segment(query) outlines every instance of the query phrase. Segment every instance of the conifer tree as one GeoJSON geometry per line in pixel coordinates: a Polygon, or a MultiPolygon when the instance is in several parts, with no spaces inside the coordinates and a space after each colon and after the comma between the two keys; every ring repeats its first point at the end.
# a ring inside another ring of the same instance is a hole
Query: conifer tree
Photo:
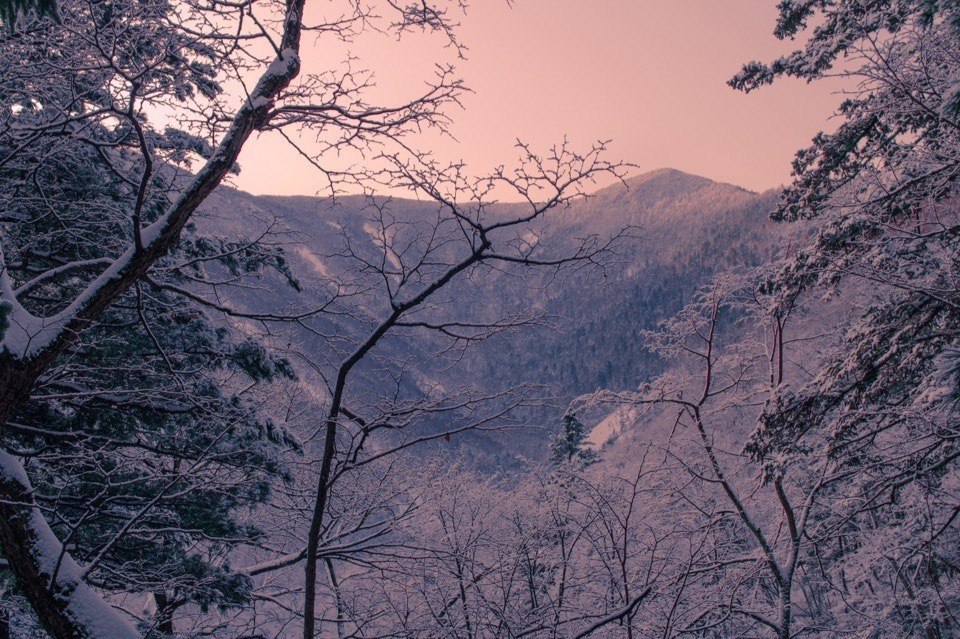
{"type": "MultiPolygon", "coordinates": [[[[821,133],[795,157],[793,183],[785,190],[774,219],[806,222],[816,230],[809,242],[784,259],[762,287],[777,300],[774,316],[782,316],[804,301],[838,294],[859,301],[837,327],[836,339],[815,366],[818,374],[801,386],[780,385],[746,447],[773,481],[814,458],[839,460],[846,474],[830,495],[832,506],[816,513],[822,529],[832,531],[814,545],[820,561],[837,585],[863,570],[871,591],[889,593],[870,601],[876,635],[942,637],[955,633],[957,607],[955,549],[958,538],[956,502],[949,496],[957,483],[960,435],[955,414],[955,355],[960,339],[958,272],[960,224],[956,207],[960,187],[960,4],[934,0],[805,0],[780,2],[776,35],[782,39],[806,36],[804,47],[770,63],[749,62],[730,84],[748,92],[788,75],[812,81],[831,75],[847,79],[850,90],[839,110],[840,124],[833,133],[821,133]],[[873,551],[877,545],[890,550],[881,558],[873,551]]],[[[847,612],[856,620],[866,603],[847,612]]]]}
{"type": "Polygon", "coordinates": [[[12,29],[15,22],[23,16],[27,16],[31,14],[41,18],[48,16],[59,21],[59,8],[56,0],[0,0],[0,22],[4,23],[12,29]]]}
{"type": "Polygon", "coordinates": [[[549,446],[551,463],[558,466],[570,464],[576,464],[584,467],[599,461],[599,455],[589,444],[583,423],[572,413],[567,413],[563,418],[563,430],[552,438],[549,446]]]}
{"type": "MultiPolygon", "coordinates": [[[[279,252],[252,242],[245,244],[202,235],[191,225],[153,278],[134,288],[68,348],[63,361],[50,369],[35,389],[33,399],[12,412],[5,426],[5,446],[24,460],[32,475],[35,501],[57,515],[50,522],[53,532],[68,543],[92,583],[105,592],[140,593],[158,600],[156,626],[173,632],[172,614],[184,605],[230,607],[248,602],[250,579],[230,569],[230,551],[257,538],[258,530],[244,521],[243,513],[266,500],[272,483],[287,476],[280,453],[297,445],[264,414],[251,387],[293,377],[289,362],[272,356],[262,346],[228,331],[197,302],[169,291],[167,285],[189,286],[217,273],[254,276],[269,269],[291,277],[279,252]]],[[[112,230],[122,238],[124,220],[115,215],[129,186],[97,159],[102,153],[119,165],[127,159],[124,150],[98,150],[69,137],[58,144],[56,162],[49,161],[43,148],[21,153],[0,171],[5,187],[0,197],[6,217],[2,238],[17,249],[6,254],[6,273],[19,282],[20,302],[35,312],[55,313],[80,285],[77,277],[42,277],[67,265],[102,264],[112,246],[85,240],[96,229],[112,230]]],[[[150,181],[155,195],[144,203],[144,218],[155,218],[170,186],[168,172],[158,172],[150,181]]],[[[20,111],[20,124],[43,115],[43,103],[20,111]]],[[[117,135],[91,126],[90,137],[117,135]]],[[[0,153],[10,153],[10,145],[3,141],[0,153]]]]}

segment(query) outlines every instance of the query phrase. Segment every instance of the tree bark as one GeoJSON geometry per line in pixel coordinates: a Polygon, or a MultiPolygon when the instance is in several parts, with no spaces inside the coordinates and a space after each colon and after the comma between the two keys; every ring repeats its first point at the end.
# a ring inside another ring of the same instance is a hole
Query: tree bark
{"type": "Polygon", "coordinates": [[[10,618],[9,611],[5,609],[0,609],[0,639],[11,639],[10,630],[10,618]]]}
{"type": "MultiPolygon", "coordinates": [[[[238,111],[220,146],[178,198],[158,221],[143,230],[150,240],[123,253],[64,312],[45,321],[44,330],[56,332],[43,338],[37,349],[14,354],[0,340],[0,424],[5,424],[12,412],[27,401],[36,381],[78,334],[88,328],[115,301],[147,273],[151,267],[175,245],[186,222],[231,169],[250,134],[268,121],[274,98],[299,74],[299,46],[304,0],[288,0],[281,51],[238,111]]],[[[53,639],[139,639],[140,633],[83,580],[83,571],[63,549],[34,499],[33,489],[19,460],[0,448],[0,543],[17,585],[53,639]]],[[[16,302],[15,293],[4,285],[0,293],[12,295],[11,304],[16,302]]]]}
{"type": "Polygon", "coordinates": [[[0,542],[20,593],[29,601],[45,630],[55,639],[139,639],[140,635],[131,623],[122,617],[94,590],[83,581],[83,571],[63,549],[34,500],[32,487],[21,464],[6,452],[0,450],[0,542]]]}
{"type": "Polygon", "coordinates": [[[154,596],[157,608],[156,616],[158,621],[157,625],[157,629],[161,634],[170,635],[174,634],[173,609],[169,600],[165,593],[161,592],[156,592],[154,596]]]}

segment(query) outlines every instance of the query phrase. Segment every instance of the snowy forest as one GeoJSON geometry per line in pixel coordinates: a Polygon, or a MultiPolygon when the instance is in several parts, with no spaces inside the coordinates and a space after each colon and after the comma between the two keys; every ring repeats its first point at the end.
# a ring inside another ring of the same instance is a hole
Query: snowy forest
{"type": "MultiPolygon", "coordinates": [[[[448,58],[468,57],[466,0],[1,0],[0,30],[0,639],[261,639],[960,638],[960,4],[952,0],[775,0],[774,34],[794,52],[743,66],[725,89],[749,99],[777,82],[843,80],[843,102],[828,127],[795,153],[789,185],[760,193],[668,168],[644,173],[601,141],[583,147],[562,138],[544,149],[521,141],[498,169],[484,173],[431,153],[429,135],[448,136],[470,88],[448,58]],[[346,47],[369,32],[393,39],[440,41],[444,55],[416,93],[386,102],[362,59],[306,56],[319,42],[346,47]],[[234,187],[245,145],[264,135],[290,146],[316,173],[299,196],[252,195],[234,187]]],[[[489,117],[509,127],[507,112],[489,117]]]]}

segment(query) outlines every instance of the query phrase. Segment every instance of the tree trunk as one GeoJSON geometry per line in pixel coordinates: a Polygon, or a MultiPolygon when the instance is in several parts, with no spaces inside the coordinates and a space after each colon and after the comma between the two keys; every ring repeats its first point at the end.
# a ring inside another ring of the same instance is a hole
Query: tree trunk
{"type": "Polygon", "coordinates": [[[99,593],[84,582],[82,570],[63,549],[34,500],[32,487],[21,464],[7,452],[0,450],[0,541],[19,590],[31,604],[44,629],[55,639],[140,639],[135,627],[103,600],[99,593]]]}
{"type": "Polygon", "coordinates": [[[173,609],[168,598],[164,592],[156,592],[154,596],[157,608],[156,614],[157,620],[157,630],[161,633],[167,635],[174,635],[173,613],[173,609]]]}
{"type": "Polygon", "coordinates": [[[8,610],[0,608],[0,639],[11,639],[10,630],[10,616],[8,610]]]}

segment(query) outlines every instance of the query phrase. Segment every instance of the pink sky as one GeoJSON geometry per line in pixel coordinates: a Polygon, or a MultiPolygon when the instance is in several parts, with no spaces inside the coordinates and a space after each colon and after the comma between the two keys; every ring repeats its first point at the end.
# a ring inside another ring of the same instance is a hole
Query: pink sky
{"type": "MultiPolygon", "coordinates": [[[[597,139],[612,139],[611,158],[636,163],[638,172],[667,166],[760,191],[788,182],[791,157],[818,131],[831,126],[828,119],[839,102],[835,85],[784,81],[747,96],[734,91],[725,84],[743,62],[753,59],[767,60],[794,47],[772,37],[776,2],[770,0],[519,0],[511,7],[503,0],[474,0],[463,20],[462,39],[469,48],[468,59],[456,65],[474,93],[466,97],[463,111],[453,111],[455,140],[426,137],[422,143],[444,161],[465,160],[477,174],[515,158],[514,141],[518,137],[541,149],[565,136],[582,147],[597,139]]],[[[394,102],[413,95],[437,61],[453,61],[436,38],[416,36],[399,43],[390,37],[364,38],[350,48],[377,75],[377,95],[394,102]]],[[[316,171],[276,136],[264,135],[251,140],[240,159],[243,171],[234,184],[253,193],[313,194],[323,187],[316,171]]],[[[306,71],[322,70],[325,61],[342,59],[346,50],[330,47],[311,47],[303,52],[306,71]]]]}

